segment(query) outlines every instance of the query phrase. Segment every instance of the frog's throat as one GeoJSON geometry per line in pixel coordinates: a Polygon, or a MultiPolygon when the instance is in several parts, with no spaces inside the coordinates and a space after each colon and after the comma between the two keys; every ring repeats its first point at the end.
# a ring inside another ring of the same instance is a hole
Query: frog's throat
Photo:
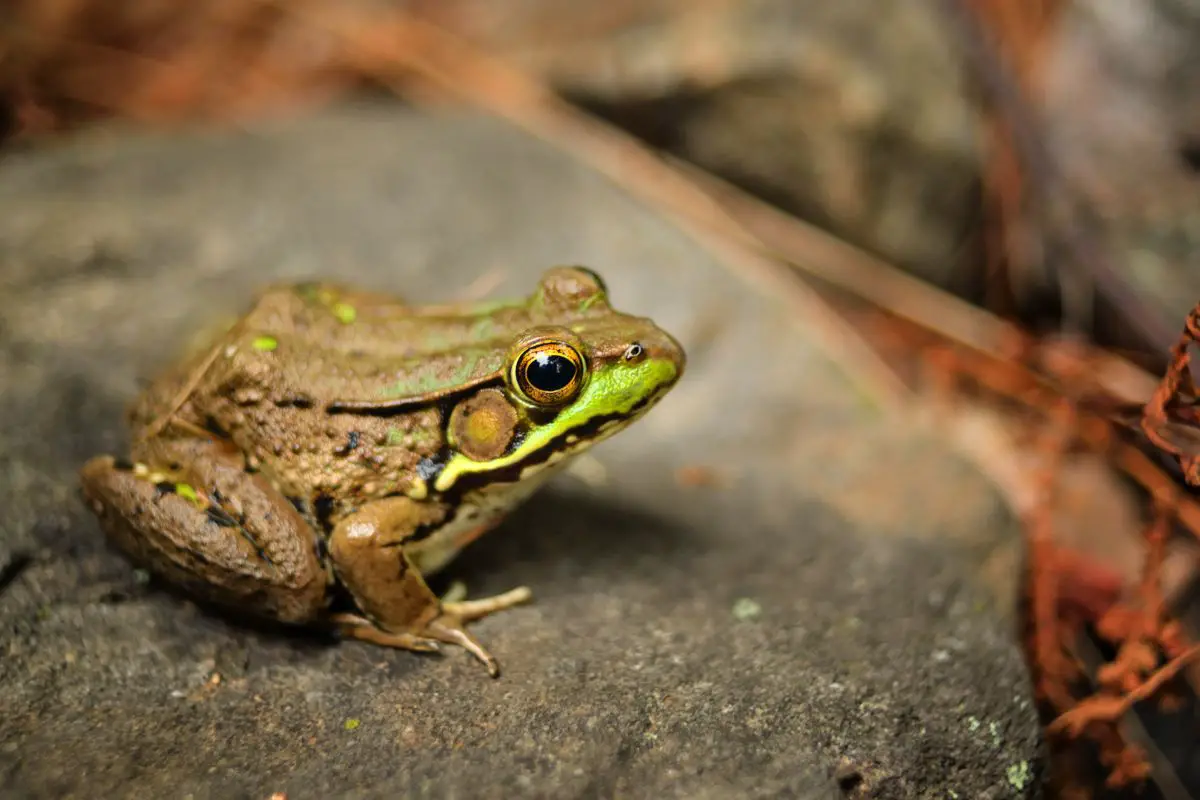
{"type": "Polygon", "coordinates": [[[667,392],[678,378],[678,368],[673,362],[663,359],[649,359],[637,365],[617,364],[592,374],[580,397],[549,424],[531,430],[514,450],[499,458],[478,463],[461,454],[455,454],[436,477],[433,487],[436,492],[447,492],[462,478],[470,475],[499,473],[511,476],[510,483],[523,479],[527,467],[545,468],[558,461],[612,435],[642,415],[667,392]]]}

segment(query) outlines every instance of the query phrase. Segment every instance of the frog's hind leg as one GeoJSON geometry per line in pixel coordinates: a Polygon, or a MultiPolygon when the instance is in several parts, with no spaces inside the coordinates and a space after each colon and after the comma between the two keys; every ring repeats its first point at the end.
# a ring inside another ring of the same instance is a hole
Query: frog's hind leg
{"type": "Polygon", "coordinates": [[[318,618],[325,608],[328,577],[317,551],[317,534],[287,499],[259,475],[246,472],[242,455],[230,446],[214,439],[149,440],[138,447],[136,464],[101,456],[88,461],[81,473],[83,491],[109,537],[137,562],[203,600],[288,623],[302,623],[318,618]]]}

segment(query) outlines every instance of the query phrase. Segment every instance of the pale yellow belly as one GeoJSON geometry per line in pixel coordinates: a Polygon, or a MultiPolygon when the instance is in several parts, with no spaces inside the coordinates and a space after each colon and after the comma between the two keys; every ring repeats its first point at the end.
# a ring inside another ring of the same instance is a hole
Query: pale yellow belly
{"type": "Polygon", "coordinates": [[[469,543],[496,525],[511,511],[544,485],[546,481],[563,467],[560,462],[516,483],[504,484],[492,484],[482,489],[467,493],[457,508],[453,518],[431,536],[406,551],[419,571],[424,575],[431,575],[444,567],[469,543]]]}

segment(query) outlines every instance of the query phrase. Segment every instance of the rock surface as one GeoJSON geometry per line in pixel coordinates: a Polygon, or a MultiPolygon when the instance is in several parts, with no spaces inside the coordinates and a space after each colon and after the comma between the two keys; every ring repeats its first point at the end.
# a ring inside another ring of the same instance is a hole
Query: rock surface
{"type": "Polygon", "coordinates": [[[495,122],[472,117],[428,118],[384,108],[360,107],[245,132],[154,137],[114,131],[10,158],[0,166],[0,647],[0,795],[7,797],[327,798],[332,797],[1034,797],[1043,752],[1009,610],[1017,579],[985,584],[984,568],[1016,553],[1017,527],[987,483],[919,426],[884,416],[864,402],[807,338],[803,320],[722,267],[694,243],[589,171],[495,122]],[[651,315],[688,347],[689,374],[659,408],[546,490],[446,570],[476,596],[528,583],[537,602],[476,625],[505,670],[496,682],[462,652],[432,658],[253,627],[205,611],[151,582],[108,546],[78,496],[75,470],[87,457],[123,447],[122,408],[145,378],[201,327],[244,306],[254,288],[269,279],[332,275],[424,301],[447,300],[498,275],[493,295],[525,294],[545,265],[584,262],[603,271],[617,307],[651,315]]]}

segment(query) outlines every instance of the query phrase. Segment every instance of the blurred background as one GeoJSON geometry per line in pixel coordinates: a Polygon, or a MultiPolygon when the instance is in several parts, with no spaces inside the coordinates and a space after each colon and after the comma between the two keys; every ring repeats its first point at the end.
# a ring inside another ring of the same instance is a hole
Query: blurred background
{"type": "Polygon", "coordinates": [[[1200,297],[1200,272],[1192,255],[1200,238],[1200,3],[1193,0],[931,0],[907,3],[801,0],[288,0],[7,0],[0,12],[0,156],[53,144],[97,125],[168,129],[234,127],[256,120],[300,116],[352,95],[369,95],[425,109],[472,107],[502,117],[588,163],[711,244],[738,269],[772,271],[818,308],[831,354],[886,402],[956,403],[985,412],[1006,438],[960,443],[1002,487],[1027,529],[1023,639],[1054,757],[1054,796],[1200,797],[1195,691],[1200,682],[1200,595],[1194,589],[1200,510],[1192,496],[1197,438],[1187,317],[1200,297]],[[1068,469],[1063,458],[1087,455],[1088,469],[1068,469]],[[1113,496],[1113,480],[1132,491],[1113,496]]]}

